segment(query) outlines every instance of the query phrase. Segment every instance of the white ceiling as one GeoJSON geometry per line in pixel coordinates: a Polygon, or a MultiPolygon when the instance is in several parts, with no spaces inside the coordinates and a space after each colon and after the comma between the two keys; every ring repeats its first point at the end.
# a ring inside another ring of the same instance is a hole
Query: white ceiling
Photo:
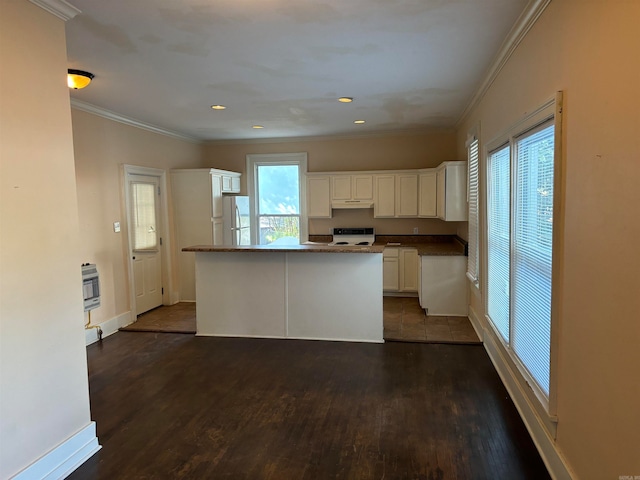
{"type": "Polygon", "coordinates": [[[507,35],[527,4],[527,0],[216,0],[70,0],[83,12],[67,22],[68,67],[92,72],[96,77],[88,88],[71,92],[73,99],[146,124],[200,140],[221,140],[362,134],[453,127],[478,88],[507,35]],[[338,103],[338,96],[354,97],[352,104],[338,103]],[[216,112],[209,107],[214,104],[224,104],[228,109],[216,112]],[[264,125],[262,131],[251,128],[254,124],[264,125]],[[360,119],[367,121],[363,126],[352,123],[360,119]]]}

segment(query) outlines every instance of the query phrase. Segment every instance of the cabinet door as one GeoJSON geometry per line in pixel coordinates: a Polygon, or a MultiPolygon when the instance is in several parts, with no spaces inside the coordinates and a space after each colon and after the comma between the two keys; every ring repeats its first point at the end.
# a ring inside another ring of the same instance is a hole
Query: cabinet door
{"type": "Polygon", "coordinates": [[[373,200],[373,175],[352,175],[352,195],[354,200],[373,200]]]}
{"type": "Polygon", "coordinates": [[[446,195],[446,172],[445,168],[440,168],[437,172],[437,185],[436,189],[437,193],[437,217],[444,220],[445,219],[446,205],[445,207],[446,195]]]}
{"type": "Polygon", "coordinates": [[[222,192],[223,192],[227,193],[232,191],[232,177],[228,175],[223,175],[222,178],[222,192]]]}
{"type": "Polygon", "coordinates": [[[240,193],[241,189],[240,183],[240,175],[236,176],[231,177],[231,192],[234,193],[240,193]]]}
{"type": "Polygon", "coordinates": [[[212,219],[213,237],[213,245],[224,245],[223,217],[217,217],[212,219]]]}
{"type": "Polygon", "coordinates": [[[418,174],[398,174],[396,177],[396,216],[401,217],[417,217],[418,213],[418,174]]]}
{"type": "Polygon", "coordinates": [[[421,256],[421,296],[423,308],[428,309],[428,315],[434,315],[467,316],[468,312],[466,269],[466,256],[421,256]]]}
{"type": "Polygon", "coordinates": [[[307,216],[310,218],[331,218],[332,214],[330,196],[330,181],[329,176],[311,176],[307,178],[307,216]]]}
{"type": "Polygon", "coordinates": [[[211,195],[212,207],[211,211],[212,213],[212,218],[219,217],[223,217],[222,192],[222,177],[219,175],[211,174],[211,195]]]}
{"type": "Polygon", "coordinates": [[[409,292],[418,292],[418,258],[417,249],[413,248],[404,248],[400,250],[400,260],[399,264],[400,268],[399,273],[399,287],[400,291],[409,292]]]}
{"type": "Polygon", "coordinates": [[[397,292],[399,289],[399,259],[397,258],[385,257],[387,258],[383,258],[383,291],[392,291],[397,292]]]}
{"type": "Polygon", "coordinates": [[[425,172],[420,174],[419,179],[419,208],[418,215],[421,217],[436,217],[437,213],[436,207],[437,203],[437,175],[435,171],[430,172],[425,172]]]}
{"type": "Polygon", "coordinates": [[[395,175],[389,174],[391,175],[375,175],[375,182],[374,213],[375,218],[395,217],[395,175]]]}
{"type": "Polygon", "coordinates": [[[332,188],[331,195],[332,200],[350,200],[352,195],[351,190],[351,175],[335,175],[331,177],[332,188]]]}

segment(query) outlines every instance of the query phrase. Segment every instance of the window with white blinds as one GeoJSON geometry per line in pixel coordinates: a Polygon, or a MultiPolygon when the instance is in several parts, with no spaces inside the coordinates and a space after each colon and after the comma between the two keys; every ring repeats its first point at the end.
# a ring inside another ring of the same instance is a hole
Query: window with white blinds
{"type": "Polygon", "coordinates": [[[513,273],[512,307],[513,327],[511,338],[512,348],[545,393],[549,395],[552,250],[553,215],[554,153],[554,126],[547,124],[516,139],[515,147],[516,155],[515,202],[512,254],[513,273]]]}
{"type": "Polygon", "coordinates": [[[488,159],[487,194],[487,304],[488,316],[504,340],[508,343],[510,330],[509,318],[510,269],[510,146],[506,145],[490,153],[488,159]]]}
{"type": "Polygon", "coordinates": [[[511,137],[507,144],[490,151],[487,162],[487,315],[509,348],[545,397],[549,399],[550,381],[551,298],[552,284],[552,254],[554,175],[554,124],[552,119],[518,136],[511,137]]]}
{"type": "Polygon", "coordinates": [[[468,250],[467,273],[468,278],[477,285],[478,283],[479,259],[478,253],[479,237],[478,192],[478,177],[479,143],[477,137],[473,136],[468,145],[468,187],[467,191],[468,199],[468,250]]]}

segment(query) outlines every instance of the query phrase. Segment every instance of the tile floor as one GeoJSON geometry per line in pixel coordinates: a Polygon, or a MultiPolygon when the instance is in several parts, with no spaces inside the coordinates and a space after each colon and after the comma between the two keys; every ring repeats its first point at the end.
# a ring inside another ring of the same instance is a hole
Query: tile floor
{"type": "MultiPolygon", "coordinates": [[[[383,308],[384,339],[390,341],[449,343],[481,343],[467,317],[426,316],[424,310],[419,306],[418,299],[414,297],[384,297],[383,308]]],[[[163,306],[141,315],[135,323],[120,329],[127,331],[144,331],[194,334],[196,330],[195,319],[195,303],[180,303],[172,306],[163,306]]]]}
{"type": "Polygon", "coordinates": [[[467,317],[427,316],[421,307],[416,297],[385,297],[383,303],[384,339],[388,341],[423,342],[446,343],[461,343],[466,344],[481,343],[476,333],[467,317]]]}

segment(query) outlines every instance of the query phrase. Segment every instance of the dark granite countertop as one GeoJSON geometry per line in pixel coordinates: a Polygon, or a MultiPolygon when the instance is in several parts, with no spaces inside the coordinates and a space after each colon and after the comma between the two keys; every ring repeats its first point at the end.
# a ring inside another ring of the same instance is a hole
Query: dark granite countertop
{"type": "Polygon", "coordinates": [[[395,247],[398,248],[405,247],[416,248],[418,251],[418,255],[449,256],[465,256],[467,249],[467,242],[456,235],[376,235],[375,246],[395,247]]]}
{"type": "Polygon", "coordinates": [[[187,252],[250,252],[273,253],[285,253],[289,252],[312,253],[382,253],[384,249],[384,245],[362,246],[329,246],[325,243],[319,243],[315,244],[287,245],[261,245],[239,246],[225,246],[199,245],[182,248],[182,251],[187,252]]]}

